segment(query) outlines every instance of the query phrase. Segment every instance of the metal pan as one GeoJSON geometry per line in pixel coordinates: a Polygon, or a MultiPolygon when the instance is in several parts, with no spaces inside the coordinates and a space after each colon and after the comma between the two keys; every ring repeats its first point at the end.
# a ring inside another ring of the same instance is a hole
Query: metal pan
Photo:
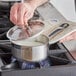
{"type": "MultiPolygon", "coordinates": [[[[40,21],[36,21],[39,22],[42,24],[43,24],[42,27],[42,28],[39,32],[39,34],[35,35],[37,36],[33,38],[31,37],[27,39],[17,40],[15,40],[15,36],[19,34],[17,33],[15,33],[14,39],[14,40],[11,38],[13,33],[14,33],[15,30],[16,32],[17,28],[15,25],[15,27],[10,29],[7,33],[7,36],[10,40],[12,44],[13,48],[12,47],[12,52],[13,56],[20,60],[23,60],[35,62],[41,61],[47,58],[47,52],[49,48],[49,38],[48,37],[44,35],[40,35],[43,31],[44,25],[44,23],[43,23],[40,21]]],[[[33,24],[34,26],[34,23],[33,24]]]]}
{"type": "Polygon", "coordinates": [[[13,42],[12,40],[13,49],[12,47],[12,52],[13,56],[20,60],[23,60],[35,62],[41,61],[47,58],[47,53],[49,49],[49,38],[44,35],[41,35],[36,38],[35,39],[36,42],[34,43],[38,42],[40,44],[36,44],[36,45],[32,43],[34,41],[29,41],[27,42],[25,40],[25,45],[20,42],[22,41],[15,41],[13,42]],[[29,42],[29,45],[27,44],[29,42]]]}

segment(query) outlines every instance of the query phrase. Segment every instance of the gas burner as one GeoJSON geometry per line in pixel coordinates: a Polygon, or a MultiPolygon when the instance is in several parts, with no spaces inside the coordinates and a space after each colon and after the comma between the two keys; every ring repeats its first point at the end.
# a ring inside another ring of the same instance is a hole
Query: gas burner
{"type": "Polygon", "coordinates": [[[32,62],[24,61],[20,61],[13,57],[12,58],[12,62],[10,63],[18,62],[21,69],[30,69],[43,68],[47,68],[51,66],[51,63],[48,57],[47,59],[37,62],[32,62]]]}
{"type": "MultiPolygon", "coordinates": [[[[1,49],[0,52],[0,68],[1,66],[0,70],[1,68],[1,73],[2,75],[0,76],[11,76],[9,75],[16,76],[36,76],[37,73],[39,76],[47,76],[49,73],[49,76],[51,76],[51,75],[53,72],[53,70],[55,70],[55,73],[54,74],[56,73],[56,71],[60,73],[59,74],[62,72],[63,73],[64,72],[63,69],[65,70],[66,69],[67,71],[68,67],[68,64],[75,64],[71,62],[73,61],[69,60],[72,58],[70,58],[71,56],[68,52],[67,50],[63,49],[60,45],[56,44],[52,45],[50,45],[54,47],[50,47],[49,54],[48,58],[42,61],[38,62],[30,62],[22,61],[18,59],[16,59],[16,58],[12,56],[12,51],[11,53],[12,47],[12,45],[7,43],[7,44],[3,41],[3,44],[1,44],[2,42],[0,42],[0,49],[1,49]],[[35,74],[36,75],[31,75],[31,74],[35,74]],[[54,67],[57,66],[56,68],[54,67]],[[63,68],[60,68],[61,67],[63,68]]],[[[53,75],[53,76],[57,76],[56,75],[53,75]]],[[[69,76],[68,74],[67,76],[69,76]]],[[[72,69],[73,71],[73,68],[72,69]]]]}
{"type": "Polygon", "coordinates": [[[62,51],[58,45],[56,44],[50,45],[55,47],[51,47],[50,50],[52,48],[52,50],[49,51],[49,55],[48,58],[42,61],[38,62],[32,62],[24,61],[17,59],[16,58],[12,56],[11,52],[12,48],[12,45],[8,44],[7,45],[5,44],[0,44],[0,50],[1,48],[0,53],[0,54],[3,64],[4,65],[0,68],[3,70],[15,70],[19,69],[23,70],[21,69],[26,70],[30,69],[29,70],[31,69],[35,69],[40,68],[38,69],[44,68],[48,68],[52,66],[63,65],[67,65],[68,63],[72,63],[71,62],[67,57],[66,53],[68,53],[66,51],[62,51]],[[60,50],[59,54],[58,51],[56,54],[56,49],[59,49],[60,50]],[[55,54],[53,54],[54,51],[55,54]]]}

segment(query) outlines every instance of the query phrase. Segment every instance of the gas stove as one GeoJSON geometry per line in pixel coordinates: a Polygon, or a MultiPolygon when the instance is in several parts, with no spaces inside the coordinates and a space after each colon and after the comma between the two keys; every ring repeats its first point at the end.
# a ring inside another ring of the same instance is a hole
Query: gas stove
{"type": "MultiPolygon", "coordinates": [[[[1,11],[0,14],[0,76],[62,76],[60,75],[65,76],[76,76],[76,71],[75,73],[76,67],[76,62],[73,57],[70,53],[68,49],[65,47],[63,43],[56,42],[56,43],[50,45],[49,47],[48,56],[45,60],[38,62],[30,62],[17,60],[13,55],[12,57],[11,49],[12,51],[12,47],[11,43],[6,36],[7,31],[12,27],[14,26],[14,24],[10,22],[9,18],[9,14],[7,14],[6,10],[5,12],[1,11]]],[[[38,8],[35,13],[33,19],[41,19],[46,20],[44,19],[55,20],[65,20],[65,18],[53,7],[50,3],[46,3],[46,4],[38,8]],[[52,10],[48,12],[52,12],[53,18],[50,14],[49,16],[50,13],[47,14],[49,15],[44,15],[44,13],[47,9],[46,8],[48,8],[48,10],[52,10]],[[57,13],[57,16],[54,17],[54,14],[57,13]],[[42,12],[41,8],[42,9],[44,10],[42,12]],[[42,8],[44,8],[45,6],[45,9],[42,8]]]]}
{"type": "Polygon", "coordinates": [[[49,46],[49,53],[48,58],[40,62],[32,62],[20,61],[13,57],[11,53],[12,46],[10,42],[4,42],[6,41],[0,43],[0,72],[1,76],[11,76],[9,75],[16,76],[28,76],[26,75],[31,76],[36,76],[40,75],[38,76],[44,76],[42,75],[47,76],[47,75],[50,76],[52,73],[53,75],[51,76],[58,76],[64,72],[64,75],[63,76],[65,75],[65,72],[69,70],[69,73],[66,75],[69,75],[70,71],[72,71],[75,67],[75,63],[76,63],[73,58],[70,54],[68,50],[62,45],[64,44],[56,43],[49,46]],[[55,73],[54,71],[55,69],[55,73]],[[36,75],[37,74],[39,75],[36,75]]]}

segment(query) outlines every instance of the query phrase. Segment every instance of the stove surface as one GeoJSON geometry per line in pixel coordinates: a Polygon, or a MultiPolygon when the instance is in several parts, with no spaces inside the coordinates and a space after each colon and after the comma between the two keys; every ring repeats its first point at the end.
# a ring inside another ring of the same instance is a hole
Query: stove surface
{"type": "Polygon", "coordinates": [[[32,69],[43,68],[47,68],[53,66],[57,66],[58,64],[58,66],[62,65],[66,65],[72,63],[73,60],[69,53],[62,45],[63,44],[58,43],[51,45],[50,45],[48,54],[48,58],[42,61],[38,62],[30,62],[17,60],[14,56],[13,58],[11,51],[12,51],[12,46],[10,42],[8,43],[4,43],[2,44],[1,42],[0,47],[0,58],[2,63],[0,64],[2,64],[1,69],[4,70],[9,70],[13,69],[11,70],[16,69],[14,70],[21,69],[26,69],[24,70],[28,69],[32,69]],[[10,65],[13,65],[9,67],[6,67],[10,65]],[[16,66],[17,65],[17,67],[13,67],[16,66]]]}

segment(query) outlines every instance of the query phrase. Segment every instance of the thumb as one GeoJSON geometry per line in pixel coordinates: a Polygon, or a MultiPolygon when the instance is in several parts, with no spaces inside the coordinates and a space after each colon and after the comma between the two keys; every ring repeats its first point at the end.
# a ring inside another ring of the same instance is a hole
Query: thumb
{"type": "Polygon", "coordinates": [[[73,40],[73,39],[72,35],[70,35],[66,37],[61,40],[60,39],[60,43],[68,41],[73,40]]]}

